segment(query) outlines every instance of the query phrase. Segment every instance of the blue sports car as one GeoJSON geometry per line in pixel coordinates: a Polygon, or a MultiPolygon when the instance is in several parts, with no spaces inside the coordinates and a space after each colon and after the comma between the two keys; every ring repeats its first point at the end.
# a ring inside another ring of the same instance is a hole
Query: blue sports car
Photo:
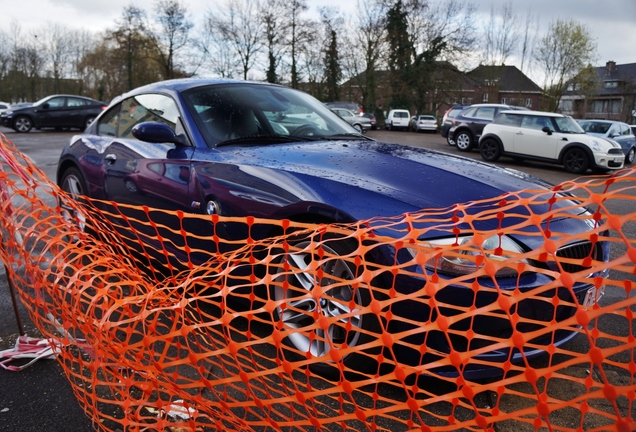
{"type": "MultiPolygon", "coordinates": [[[[253,217],[311,223],[346,223],[404,214],[430,208],[447,210],[456,204],[497,197],[507,192],[550,188],[547,184],[523,173],[444,153],[375,141],[362,135],[317,100],[307,94],[278,85],[230,80],[182,79],[149,84],[116,98],[85,132],[72,138],[61,154],[56,178],[61,188],[76,197],[87,196],[106,201],[222,217],[253,217]]],[[[507,315],[488,314],[452,323],[452,332],[412,332],[415,323],[435,321],[437,314],[456,315],[452,307],[432,308],[414,300],[414,293],[426,297],[421,275],[434,273],[443,278],[470,278],[475,269],[474,259],[443,256],[400,274],[379,274],[380,286],[393,287],[406,300],[393,303],[388,330],[396,335],[411,332],[391,353],[396,362],[414,366],[433,361],[448,353],[487,346],[496,338],[509,338],[514,332],[507,315]],[[462,336],[470,330],[472,337],[462,336]]],[[[356,316],[354,304],[369,304],[369,294],[344,285],[320,299],[312,297],[295,303],[293,298],[314,289],[315,280],[301,276],[313,257],[301,247],[310,240],[299,238],[300,249],[289,260],[289,265],[301,269],[300,275],[285,274],[290,289],[271,288],[264,295],[289,304],[274,311],[275,318],[297,330],[315,323],[315,311],[331,318],[342,315],[342,319],[327,332],[328,344],[295,330],[285,341],[298,352],[321,356],[334,346],[354,347],[379,331],[381,318],[366,315],[356,316]]],[[[547,260],[530,262],[521,275],[514,269],[502,269],[494,279],[472,277],[483,292],[467,288],[466,284],[448,285],[435,294],[435,301],[464,310],[497,302],[497,290],[525,293],[555,281],[547,272],[532,271],[532,267],[577,272],[592,266],[572,264],[573,260],[609,261],[609,250],[606,242],[579,241],[561,246],[556,255],[570,262],[562,264],[547,260]]],[[[541,322],[562,321],[575,314],[574,302],[583,303],[595,289],[591,274],[588,282],[576,282],[573,287],[541,292],[544,299],[532,298],[518,302],[516,314],[533,322],[517,325],[517,331],[535,331],[541,322]],[[549,297],[563,300],[557,307],[549,297]]],[[[523,354],[517,347],[485,350],[460,372],[467,378],[494,374],[493,362],[518,361],[543,353],[541,346],[564,344],[578,333],[567,326],[535,338],[523,354]]],[[[177,239],[170,243],[174,256],[216,245],[201,245],[206,232],[240,242],[248,236],[245,225],[221,222],[214,229],[184,224],[176,217],[161,222],[175,228],[161,233],[165,239],[183,229],[192,233],[186,246],[177,239]]],[[[497,236],[492,244],[504,258],[540,248],[544,240],[536,228],[497,236]]],[[[572,205],[571,216],[542,222],[554,233],[580,234],[594,227],[591,213],[570,201],[558,201],[552,210],[572,205]]],[[[368,260],[379,265],[394,266],[414,261],[408,250],[386,247],[370,248],[368,260]]],[[[347,367],[372,374],[379,369],[372,355],[349,354],[342,359],[347,367]]],[[[459,241],[453,231],[433,230],[418,241],[431,247],[449,245],[459,241]]],[[[497,229],[496,222],[509,226],[523,220],[523,205],[515,217],[475,221],[474,229],[497,229]]],[[[325,247],[338,256],[350,255],[356,246],[336,236],[325,247]]],[[[345,260],[327,270],[342,280],[354,279],[356,273],[345,260]]],[[[273,237],[281,233],[254,226],[249,235],[253,240],[273,237]]],[[[455,375],[459,370],[440,366],[435,373],[455,375]]],[[[537,204],[531,212],[544,215],[549,209],[537,204]]],[[[458,238],[460,243],[471,241],[470,232],[458,238]]],[[[476,206],[466,211],[479,212],[493,209],[476,206]]],[[[139,224],[133,227],[142,232],[150,226],[139,224]]],[[[160,253],[156,260],[171,260],[160,253]]],[[[196,253],[188,257],[196,262],[196,253]]]]}

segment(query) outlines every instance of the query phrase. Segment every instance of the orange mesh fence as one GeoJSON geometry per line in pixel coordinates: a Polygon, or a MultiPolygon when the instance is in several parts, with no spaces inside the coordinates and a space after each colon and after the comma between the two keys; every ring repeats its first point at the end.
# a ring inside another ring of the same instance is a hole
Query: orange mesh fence
{"type": "Polygon", "coordinates": [[[635,430],[634,288],[636,255],[635,229],[636,170],[624,170],[610,177],[592,177],[564,183],[549,190],[521,191],[488,200],[340,225],[313,225],[288,221],[196,215],[80,199],[65,195],[3,136],[0,157],[2,260],[33,322],[51,343],[81,406],[99,430],[389,430],[635,430]],[[515,252],[506,245],[508,235],[535,241],[536,249],[515,252]],[[559,231],[565,219],[585,222],[585,231],[559,231]],[[245,232],[242,238],[229,237],[228,233],[245,232]]]}

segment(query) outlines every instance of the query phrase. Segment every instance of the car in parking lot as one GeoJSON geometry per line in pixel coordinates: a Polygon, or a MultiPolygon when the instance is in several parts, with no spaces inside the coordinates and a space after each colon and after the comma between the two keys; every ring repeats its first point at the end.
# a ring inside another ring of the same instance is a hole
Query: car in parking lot
{"type": "Polygon", "coordinates": [[[362,116],[368,118],[371,124],[371,130],[376,130],[377,128],[377,121],[376,117],[373,114],[369,113],[363,113],[362,116]]]}
{"type": "Polygon", "coordinates": [[[447,138],[447,144],[454,146],[455,144],[454,140],[448,138],[448,132],[452,124],[452,120],[462,111],[469,105],[454,105],[446,111],[442,119],[440,129],[440,134],[443,138],[447,138]]]}
{"type": "Polygon", "coordinates": [[[419,115],[411,117],[410,129],[417,132],[427,131],[436,133],[438,128],[437,120],[434,116],[430,115],[419,115]]]}
{"type": "MultiPolygon", "coordinates": [[[[287,240],[296,252],[273,255],[271,278],[264,278],[267,269],[254,266],[261,284],[245,286],[255,298],[272,300],[271,318],[278,323],[284,343],[294,349],[279,352],[287,360],[325,359],[315,366],[324,375],[341,376],[328,351],[346,347],[340,361],[349,369],[372,374],[382,371],[375,342],[385,332],[409,337],[396,343],[386,358],[398,364],[416,365],[430,363],[478,344],[481,352],[463,362],[461,374],[467,378],[501,374],[498,364],[524,362],[545,352],[540,347],[559,347],[579,333],[562,322],[572,317],[578,309],[572,304],[585,302],[595,291],[594,279],[603,274],[590,269],[590,277],[557,294],[566,305],[532,297],[532,293],[553,282],[551,271],[558,272],[563,258],[570,272],[580,272],[589,267],[571,263],[577,259],[609,260],[609,243],[580,240],[563,244],[555,254],[542,261],[524,260],[526,270],[520,276],[515,268],[502,267],[493,277],[475,276],[476,256],[497,260],[514,259],[543,245],[544,236],[505,231],[515,218],[505,218],[494,225],[475,217],[473,226],[461,226],[462,234],[427,229],[429,221],[410,222],[424,234],[413,240],[422,247],[440,251],[426,263],[415,260],[417,254],[407,247],[398,249],[374,239],[389,235],[400,241],[404,233],[379,227],[365,242],[365,257],[373,266],[400,269],[397,273],[377,271],[372,288],[396,291],[387,323],[369,309],[371,287],[362,282],[350,256],[360,252],[358,243],[328,227],[417,212],[425,208],[448,209],[448,220],[456,216],[455,204],[495,198],[512,191],[541,190],[553,197],[550,185],[529,175],[441,152],[376,141],[363,136],[317,100],[303,92],[267,83],[204,79],[181,79],[149,84],[116,98],[86,131],[71,138],[58,161],[57,182],[71,197],[91,196],[96,206],[105,208],[104,218],[114,214],[110,201],[135,206],[117,205],[119,212],[134,212],[142,206],[205,215],[314,223],[327,227],[321,249],[329,259],[311,251],[319,239],[302,234],[287,240]],[[493,312],[454,322],[451,337],[441,331],[414,332],[442,312],[454,317],[470,305],[490,306],[493,312]],[[494,288],[519,296],[514,313],[533,321],[533,326],[513,328],[506,312],[498,311],[494,288]],[[528,349],[493,346],[495,340],[526,329],[532,333],[528,349]],[[434,299],[445,307],[438,308],[410,299],[422,297],[428,276],[444,281],[434,299]],[[448,246],[471,243],[474,230],[496,231],[491,238],[481,239],[473,254],[459,255],[448,246]],[[321,281],[308,276],[306,270],[318,267],[327,276],[321,281]],[[331,323],[325,331],[315,328],[316,320],[331,323]],[[474,335],[468,342],[460,333],[469,328],[474,335]],[[552,327],[540,334],[534,331],[543,324],[552,327]],[[473,283],[451,283],[456,277],[473,283]]],[[[175,256],[180,263],[204,261],[218,250],[217,234],[237,248],[248,242],[269,239],[282,233],[258,222],[247,232],[241,223],[213,223],[214,218],[170,219],[163,223],[176,225],[161,232],[166,255],[158,247],[152,258],[167,266],[175,256]]],[[[573,215],[549,221],[553,236],[586,233],[594,223],[591,212],[566,199],[551,204],[520,204],[516,211],[541,215],[563,208],[573,215]]],[[[142,223],[135,225],[139,236],[122,235],[122,251],[140,248],[135,239],[156,236],[156,226],[142,223]]],[[[489,204],[464,208],[470,214],[501,211],[496,199],[489,204]]],[[[64,214],[81,225],[89,220],[76,213],[76,207],[60,204],[64,214]]],[[[434,367],[435,373],[455,376],[460,372],[452,366],[434,367]]],[[[140,254],[148,258],[154,249],[148,244],[140,254]]],[[[527,229],[540,235],[539,226],[527,229]]]]}
{"type": "Polygon", "coordinates": [[[0,124],[13,129],[17,132],[24,133],[29,132],[33,128],[40,129],[49,127],[58,129],[69,128],[75,128],[83,130],[106,108],[107,104],[87,97],[72,95],[50,95],[31,105],[9,109],[0,115],[0,124]]]}
{"type": "Polygon", "coordinates": [[[6,111],[10,108],[10,104],[5,102],[0,102],[0,115],[6,111]]]}
{"type": "Polygon", "coordinates": [[[628,124],[622,122],[607,120],[576,120],[585,132],[591,135],[616,141],[621,147],[625,155],[625,164],[632,164],[636,155],[636,137],[628,124]]]}
{"type": "Polygon", "coordinates": [[[337,108],[341,108],[346,109],[353,113],[356,116],[360,116],[364,113],[362,108],[357,102],[343,101],[337,101],[333,102],[325,102],[324,104],[331,109],[337,108]]]}
{"type": "Polygon", "coordinates": [[[331,111],[335,113],[347,122],[356,129],[359,133],[365,132],[371,129],[372,125],[371,121],[368,117],[362,116],[357,116],[349,110],[341,108],[331,108],[331,111]]]}
{"type": "Polygon", "coordinates": [[[409,111],[404,109],[393,109],[389,111],[389,112],[385,121],[385,129],[392,130],[408,130],[410,125],[410,120],[411,116],[409,111]]]}
{"type": "Polygon", "coordinates": [[[448,131],[447,140],[449,144],[454,143],[458,150],[466,152],[471,151],[475,145],[479,140],[485,126],[492,121],[501,111],[514,109],[523,110],[528,110],[524,107],[519,107],[503,104],[475,104],[463,110],[451,120],[451,125],[448,131]]]}
{"type": "Polygon", "coordinates": [[[589,168],[600,173],[623,168],[625,156],[619,144],[613,141],[587,134],[575,120],[562,114],[534,111],[503,111],[492,123],[485,126],[479,142],[479,147],[482,158],[489,162],[495,162],[502,156],[509,156],[518,160],[530,159],[562,165],[569,172],[583,175],[589,168]]]}

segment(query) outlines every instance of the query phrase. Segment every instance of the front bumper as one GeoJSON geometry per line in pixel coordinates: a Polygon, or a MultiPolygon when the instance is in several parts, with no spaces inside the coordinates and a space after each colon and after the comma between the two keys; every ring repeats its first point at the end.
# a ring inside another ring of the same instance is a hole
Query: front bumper
{"type": "Polygon", "coordinates": [[[7,127],[11,127],[11,125],[12,117],[4,116],[0,116],[0,125],[3,126],[7,127]]]}
{"type": "Polygon", "coordinates": [[[594,162],[596,167],[604,169],[619,169],[623,168],[624,164],[625,156],[621,149],[620,153],[594,153],[594,162]]]}

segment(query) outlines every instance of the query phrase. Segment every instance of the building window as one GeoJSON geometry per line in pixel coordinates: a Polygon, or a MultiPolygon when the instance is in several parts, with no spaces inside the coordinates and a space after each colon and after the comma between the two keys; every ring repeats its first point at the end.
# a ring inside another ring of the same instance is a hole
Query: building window
{"type": "Polygon", "coordinates": [[[502,102],[500,103],[504,104],[508,104],[508,98],[502,98],[502,102]]]}
{"type": "Polygon", "coordinates": [[[617,88],[618,84],[618,82],[616,81],[608,81],[604,82],[604,87],[607,88],[617,88]]]}
{"type": "Polygon", "coordinates": [[[467,103],[468,105],[472,105],[472,98],[467,98],[467,103]]]}
{"type": "Polygon", "coordinates": [[[486,93],[483,95],[482,102],[487,103],[488,101],[488,93],[486,93]]]}
{"type": "Polygon", "coordinates": [[[532,108],[532,100],[531,98],[527,98],[526,101],[526,107],[528,108],[532,108]]]}
{"type": "Polygon", "coordinates": [[[461,100],[461,105],[465,105],[466,98],[462,97],[461,100]]]}

